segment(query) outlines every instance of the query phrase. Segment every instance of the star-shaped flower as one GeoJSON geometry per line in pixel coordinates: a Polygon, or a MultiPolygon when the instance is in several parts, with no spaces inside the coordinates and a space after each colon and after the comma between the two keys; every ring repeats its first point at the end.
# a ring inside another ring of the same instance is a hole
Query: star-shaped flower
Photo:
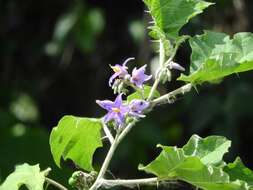
{"type": "Polygon", "coordinates": [[[138,87],[141,88],[143,87],[143,83],[151,79],[152,77],[152,75],[147,75],[145,74],[146,66],[148,65],[146,65],[142,66],[142,67],[138,69],[134,68],[132,72],[132,75],[130,79],[130,82],[134,84],[138,87]]]}
{"type": "Polygon", "coordinates": [[[122,94],[119,94],[116,98],[114,102],[113,102],[109,100],[102,100],[104,101],[97,100],[96,103],[98,104],[103,108],[107,110],[108,112],[104,117],[103,119],[106,124],[108,122],[114,120],[119,127],[123,125],[125,121],[126,116],[129,111],[129,110],[128,106],[123,105],[122,96],[122,94]]]}
{"type": "Polygon", "coordinates": [[[128,67],[125,65],[130,61],[135,59],[133,58],[129,58],[121,65],[117,64],[114,66],[110,66],[114,72],[114,74],[110,77],[109,82],[109,86],[112,86],[113,80],[117,78],[117,77],[123,79],[124,79],[126,75],[129,75],[127,69],[128,71],[128,67]]]}
{"type": "Polygon", "coordinates": [[[143,111],[149,107],[149,102],[148,102],[144,100],[139,100],[135,99],[131,101],[129,105],[129,114],[130,116],[139,117],[145,117],[145,114],[144,116],[143,111]]]}

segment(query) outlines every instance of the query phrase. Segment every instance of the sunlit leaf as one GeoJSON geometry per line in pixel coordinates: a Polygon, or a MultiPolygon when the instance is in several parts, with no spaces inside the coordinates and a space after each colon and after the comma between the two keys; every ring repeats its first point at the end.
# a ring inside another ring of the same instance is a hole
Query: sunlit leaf
{"type": "Polygon", "coordinates": [[[190,19],[203,12],[203,10],[212,4],[212,3],[207,2],[200,0],[144,0],[145,3],[150,11],[151,14],[155,22],[153,27],[151,27],[152,33],[151,31],[151,36],[156,37],[154,38],[160,38],[162,34],[172,38],[177,38],[179,34],[178,34],[180,30],[185,24],[189,22],[190,19]]]}
{"type": "Polygon", "coordinates": [[[161,154],[152,162],[148,166],[138,168],[147,172],[155,175],[162,179],[179,179],[185,181],[201,188],[209,187],[214,186],[221,183],[229,183],[229,176],[220,169],[212,166],[208,166],[203,164],[200,159],[196,156],[186,156],[183,150],[175,147],[161,146],[162,150],[161,154]]]}
{"type": "Polygon", "coordinates": [[[202,138],[196,135],[193,135],[185,146],[183,146],[184,153],[188,156],[195,156],[199,157],[204,164],[216,164],[222,161],[223,155],[228,152],[228,149],[231,145],[231,141],[227,140],[225,137],[217,136],[210,136],[206,138],[202,138]]]}
{"type": "Polygon", "coordinates": [[[102,146],[101,137],[101,133],[100,133],[102,126],[100,119],[84,118],[72,116],[66,116],[61,119],[56,127],[52,131],[50,137],[50,141],[51,151],[55,160],[56,164],[60,167],[61,157],[65,160],[70,159],[76,164],[82,168],[88,171],[93,170],[92,163],[93,154],[97,148],[102,146]]]}
{"type": "Polygon", "coordinates": [[[178,79],[196,84],[200,84],[204,82],[211,82],[219,80],[226,76],[237,73],[252,70],[253,68],[253,33],[239,33],[234,35],[233,39],[230,39],[230,37],[223,33],[219,33],[207,31],[202,35],[196,36],[191,39],[190,43],[192,50],[190,73],[188,76],[183,75],[178,79]]]}
{"type": "Polygon", "coordinates": [[[17,190],[23,185],[24,185],[30,190],[43,190],[43,186],[45,179],[45,173],[40,171],[39,165],[37,165],[31,166],[27,164],[23,164],[23,165],[16,166],[15,171],[7,177],[3,184],[0,186],[0,190],[17,190]]]}
{"type": "Polygon", "coordinates": [[[240,158],[237,158],[233,163],[229,163],[224,169],[224,171],[228,174],[229,174],[231,180],[240,180],[246,182],[247,182],[248,185],[250,185],[250,187],[253,187],[253,172],[243,164],[240,158]]]}
{"type": "Polygon", "coordinates": [[[221,159],[223,155],[227,150],[230,144],[230,142],[224,138],[217,136],[213,136],[203,139],[195,135],[194,135],[187,144],[182,148],[173,147],[158,145],[163,150],[160,154],[156,159],[146,166],[139,166],[139,169],[144,171],[155,175],[159,178],[163,180],[173,180],[175,179],[184,181],[189,183],[199,188],[207,190],[238,190],[249,189],[247,183],[243,181],[238,180],[234,181],[230,181],[229,175],[222,170],[222,167],[217,167],[214,165],[217,161],[221,159]],[[215,158],[215,155],[220,154],[218,153],[222,154],[218,156],[219,159],[215,158]],[[214,158],[214,161],[211,159],[214,158]]]}

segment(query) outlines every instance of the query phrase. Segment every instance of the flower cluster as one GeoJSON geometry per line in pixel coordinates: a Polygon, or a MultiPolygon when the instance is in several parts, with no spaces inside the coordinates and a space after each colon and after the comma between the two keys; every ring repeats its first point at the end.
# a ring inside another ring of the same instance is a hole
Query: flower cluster
{"type": "MultiPolygon", "coordinates": [[[[126,118],[128,117],[139,118],[146,117],[143,113],[145,109],[149,108],[149,102],[148,102],[144,100],[136,99],[132,100],[129,104],[123,102],[122,97],[122,92],[120,92],[120,93],[116,98],[114,102],[113,102],[109,100],[102,100],[104,101],[97,100],[96,103],[107,111],[107,113],[103,118],[104,122],[107,123],[111,121],[113,121],[116,125],[116,127],[123,127],[126,122],[126,118]]],[[[121,65],[117,64],[114,66],[110,66],[114,72],[114,74],[110,77],[109,82],[109,86],[113,88],[116,86],[122,85],[122,84],[126,83],[137,88],[143,89],[143,84],[149,80],[150,80],[152,76],[150,75],[146,75],[145,73],[146,69],[146,65],[143,66],[138,69],[134,68],[131,74],[131,76],[128,72],[128,67],[125,65],[130,61],[134,59],[135,58],[129,58],[121,65]]]]}
{"type": "Polygon", "coordinates": [[[113,102],[109,100],[102,100],[104,101],[97,100],[96,103],[109,112],[104,116],[104,118],[103,119],[105,123],[108,123],[109,121],[113,121],[115,122],[117,127],[121,127],[124,125],[127,116],[131,116],[137,118],[141,117],[145,117],[145,115],[143,115],[143,111],[147,108],[148,108],[149,104],[147,101],[141,100],[133,100],[128,104],[124,104],[122,98],[122,94],[119,94],[116,98],[114,102],[113,102]]]}
{"type": "Polygon", "coordinates": [[[114,72],[114,74],[110,77],[109,82],[109,86],[111,87],[115,79],[119,79],[128,81],[132,84],[139,88],[143,88],[143,83],[144,83],[151,79],[153,77],[150,75],[146,75],[145,73],[147,64],[138,69],[135,67],[132,72],[132,74],[131,76],[128,72],[128,67],[125,65],[130,61],[135,59],[133,58],[129,58],[121,65],[117,64],[114,66],[110,66],[114,72]]]}

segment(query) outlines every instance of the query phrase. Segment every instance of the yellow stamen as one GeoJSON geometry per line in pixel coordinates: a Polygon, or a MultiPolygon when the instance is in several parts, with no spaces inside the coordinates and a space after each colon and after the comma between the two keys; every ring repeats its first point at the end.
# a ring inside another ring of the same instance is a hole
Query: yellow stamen
{"type": "Polygon", "coordinates": [[[112,108],[112,112],[113,110],[114,112],[119,113],[120,111],[120,109],[118,108],[112,108]]]}
{"type": "Polygon", "coordinates": [[[115,73],[120,72],[121,71],[119,67],[117,66],[110,66],[115,73]]]}

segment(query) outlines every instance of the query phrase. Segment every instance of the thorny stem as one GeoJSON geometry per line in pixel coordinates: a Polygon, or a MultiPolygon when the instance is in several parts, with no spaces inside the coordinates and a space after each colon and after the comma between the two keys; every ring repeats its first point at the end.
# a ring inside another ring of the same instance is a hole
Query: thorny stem
{"type": "MultiPolygon", "coordinates": [[[[110,180],[102,179],[100,182],[102,187],[109,189],[109,188],[117,186],[123,186],[131,188],[136,187],[138,187],[142,185],[149,186],[158,186],[163,183],[166,183],[163,181],[161,181],[156,177],[152,178],[136,179],[120,179],[110,180]]],[[[170,181],[170,183],[175,183],[171,181],[170,181]]]]}
{"type": "MultiPolygon", "coordinates": [[[[110,149],[109,150],[103,163],[97,178],[89,190],[95,190],[99,188],[99,187],[103,187],[108,188],[116,186],[121,186],[132,187],[142,185],[158,185],[159,183],[158,178],[135,179],[129,180],[107,180],[103,178],[107,170],[112,158],[115,151],[117,147],[124,138],[136,123],[138,120],[135,119],[124,128],[123,131],[117,133],[114,139],[106,125],[104,125],[104,130],[111,143],[110,149]]],[[[179,43],[174,48],[173,52],[169,59],[165,63],[165,51],[164,46],[162,40],[160,40],[160,50],[159,67],[157,76],[155,81],[148,96],[147,101],[151,101],[151,107],[165,103],[169,103],[174,100],[177,95],[186,93],[190,91],[192,86],[191,84],[187,84],[181,87],[152,101],[153,96],[160,82],[161,78],[161,71],[168,66],[168,65],[173,59],[179,46],[179,43]]]]}
{"type": "Polygon", "coordinates": [[[126,135],[132,128],[137,121],[138,120],[134,120],[126,126],[126,127],[120,134],[116,134],[116,136],[109,150],[103,163],[97,178],[96,180],[89,190],[95,190],[101,186],[101,182],[100,182],[103,178],[106,171],[107,170],[113,155],[117,147],[122,140],[126,135]]]}
{"type": "Polygon", "coordinates": [[[69,190],[67,188],[55,181],[49,178],[45,177],[45,181],[49,184],[53,185],[54,186],[61,190],[69,190]]]}
{"type": "Polygon", "coordinates": [[[159,40],[160,46],[159,53],[160,51],[159,60],[159,67],[157,73],[156,79],[153,85],[147,100],[149,101],[152,100],[154,94],[160,82],[161,78],[161,74],[164,68],[165,70],[169,65],[170,63],[174,58],[180,45],[183,41],[180,41],[176,43],[174,49],[173,47],[172,53],[167,61],[165,62],[166,55],[165,54],[165,49],[162,41],[161,39],[159,40]]]}
{"type": "Polygon", "coordinates": [[[151,100],[155,92],[155,91],[157,88],[161,79],[161,70],[162,70],[164,66],[165,56],[165,51],[163,43],[161,39],[160,38],[159,45],[160,43],[159,54],[159,70],[158,68],[156,79],[152,87],[147,100],[149,100],[147,101],[151,100]]]}
{"type": "MultiPolygon", "coordinates": [[[[102,186],[106,187],[123,185],[121,186],[133,186],[144,185],[148,185],[152,183],[157,182],[157,178],[142,179],[132,180],[104,180],[104,174],[106,173],[106,169],[107,170],[113,155],[116,149],[119,144],[124,138],[136,123],[139,120],[135,120],[133,121],[127,125],[121,133],[117,133],[115,139],[114,139],[103,163],[97,178],[89,190],[95,190],[102,186]]],[[[183,94],[190,91],[192,86],[190,85],[192,84],[187,84],[177,89],[152,101],[153,106],[165,103],[168,102],[173,96],[173,98],[180,94],[183,94]]]]}
{"type": "Polygon", "coordinates": [[[103,129],[107,138],[108,138],[111,144],[113,144],[114,140],[114,138],[111,133],[107,126],[104,122],[102,122],[103,124],[103,129]]]}
{"type": "Polygon", "coordinates": [[[125,129],[123,130],[119,136],[118,141],[119,144],[128,133],[136,123],[138,121],[136,120],[135,120],[133,121],[127,125],[125,129]]]}
{"type": "Polygon", "coordinates": [[[121,179],[109,180],[103,179],[99,182],[103,185],[100,185],[106,188],[110,188],[115,186],[119,186],[132,187],[143,185],[157,185],[159,183],[158,178],[154,177],[155,178],[138,179],[127,179],[129,180],[121,179]]]}
{"type": "Polygon", "coordinates": [[[190,84],[187,84],[171,92],[169,92],[169,93],[162,96],[152,101],[153,106],[155,106],[167,103],[173,103],[177,96],[181,94],[183,95],[184,94],[191,91],[192,87],[192,84],[188,83],[190,84]]]}
{"type": "Polygon", "coordinates": [[[95,189],[99,188],[99,180],[103,178],[105,173],[106,173],[106,171],[108,167],[114,153],[118,145],[118,134],[117,134],[114,141],[111,145],[109,150],[103,163],[99,173],[96,180],[91,187],[90,190],[97,190],[95,189]]]}

